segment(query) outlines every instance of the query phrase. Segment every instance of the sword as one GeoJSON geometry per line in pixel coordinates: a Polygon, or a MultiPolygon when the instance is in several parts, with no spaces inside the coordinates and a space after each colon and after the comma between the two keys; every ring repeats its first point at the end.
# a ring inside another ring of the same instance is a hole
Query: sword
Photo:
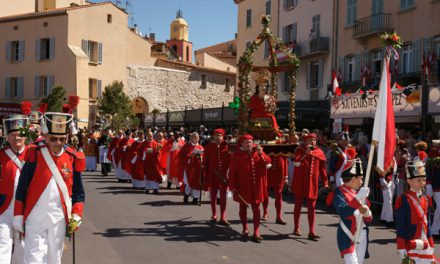
{"type": "Polygon", "coordinates": [[[214,172],[216,176],[218,176],[225,186],[229,186],[229,180],[221,175],[221,173],[216,169],[215,168],[214,172]]]}
{"type": "Polygon", "coordinates": [[[250,204],[242,197],[238,191],[234,189],[235,190],[231,190],[235,195],[236,193],[236,195],[241,201],[242,202],[247,206],[245,207],[250,207],[250,204]]]}

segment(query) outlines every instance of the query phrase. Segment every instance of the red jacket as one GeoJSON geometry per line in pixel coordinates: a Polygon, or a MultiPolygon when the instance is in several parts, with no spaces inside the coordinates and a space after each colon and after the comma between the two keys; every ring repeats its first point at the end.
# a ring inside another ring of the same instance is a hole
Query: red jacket
{"type": "Polygon", "coordinates": [[[204,168],[206,180],[205,181],[208,188],[214,188],[216,189],[222,186],[226,187],[221,178],[217,175],[216,171],[221,174],[224,179],[227,179],[227,171],[229,167],[230,161],[230,155],[227,142],[223,142],[218,144],[211,142],[205,146],[204,159],[204,168]]]}
{"type": "Polygon", "coordinates": [[[283,186],[284,186],[285,178],[288,174],[287,167],[287,162],[286,158],[282,155],[278,155],[274,157],[271,156],[272,163],[272,167],[268,169],[268,187],[274,188],[276,190],[282,190],[283,186]]]}
{"type": "MultiPolygon", "coordinates": [[[[112,151],[117,148],[120,142],[123,138],[121,138],[114,136],[116,137],[113,137],[109,145],[107,157],[110,161],[113,161],[112,157],[113,159],[114,157],[112,155],[112,151]]],[[[116,156],[116,153],[115,154],[116,156]]]]}
{"type": "Polygon", "coordinates": [[[131,173],[133,179],[140,180],[144,180],[143,165],[143,160],[142,162],[144,148],[143,150],[143,142],[136,141],[129,147],[128,152],[128,161],[131,165],[131,168],[130,175],[131,173]],[[131,164],[131,161],[136,157],[135,163],[131,164]]]}
{"type": "MultiPolygon", "coordinates": [[[[247,203],[254,204],[261,203],[268,197],[267,188],[267,165],[271,163],[271,159],[264,153],[260,156],[257,151],[249,153],[239,149],[232,154],[229,170],[229,179],[230,189],[240,194],[247,203]]],[[[241,199],[234,193],[234,200],[240,203],[241,199]]]]}
{"type": "Polygon", "coordinates": [[[318,195],[318,184],[319,178],[320,176],[324,185],[328,185],[327,175],[326,168],[326,158],[324,153],[320,148],[316,148],[306,155],[306,149],[300,146],[296,151],[294,157],[294,162],[298,165],[295,165],[294,171],[294,175],[292,183],[292,193],[300,197],[305,197],[311,199],[317,199],[318,195]]]}
{"type": "MultiPolygon", "coordinates": [[[[52,178],[52,174],[41,152],[40,147],[37,148],[30,150],[29,157],[24,166],[22,171],[16,193],[14,209],[14,215],[24,215],[24,223],[43,192],[52,178]]],[[[64,153],[60,156],[51,155],[58,168],[62,175],[67,187],[70,196],[72,200],[72,213],[76,214],[82,217],[85,195],[83,187],[81,174],[85,167],[85,158],[84,153],[78,152],[72,148],[66,145],[64,153]]],[[[60,191],[60,196],[67,224],[68,223],[66,207],[63,196],[60,191]]]]}
{"type": "Polygon", "coordinates": [[[179,160],[179,152],[181,149],[185,144],[184,140],[179,140],[177,144],[179,145],[179,149],[171,151],[172,147],[173,147],[174,139],[172,138],[168,139],[164,146],[162,150],[162,153],[166,153],[167,157],[167,166],[166,164],[167,173],[169,180],[173,179],[174,178],[178,179],[179,182],[182,182],[183,178],[183,168],[181,168],[179,160]]]}
{"type": "MultiPolygon", "coordinates": [[[[8,208],[12,200],[14,194],[15,180],[17,172],[19,169],[6,153],[5,151],[11,148],[7,147],[0,150],[0,210],[0,215],[4,213],[8,208]]],[[[29,151],[29,147],[25,146],[24,150],[17,156],[23,162],[27,159],[29,151]]]]}

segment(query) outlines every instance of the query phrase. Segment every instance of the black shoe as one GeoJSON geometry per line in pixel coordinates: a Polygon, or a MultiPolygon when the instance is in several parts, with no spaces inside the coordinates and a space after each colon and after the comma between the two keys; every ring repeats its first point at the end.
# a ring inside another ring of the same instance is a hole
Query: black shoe
{"type": "Polygon", "coordinates": [[[387,228],[395,228],[395,222],[393,221],[391,222],[386,222],[385,225],[387,228]]]}
{"type": "Polygon", "coordinates": [[[263,239],[260,235],[254,235],[252,238],[253,241],[257,243],[261,243],[263,239]]]}
{"type": "Polygon", "coordinates": [[[124,181],[125,180],[119,179],[118,178],[118,183],[123,183],[124,181]]]}
{"type": "Polygon", "coordinates": [[[308,240],[315,241],[320,241],[318,240],[322,237],[320,235],[309,233],[308,238],[308,240]]]}
{"type": "Polygon", "coordinates": [[[183,204],[188,204],[188,202],[189,196],[185,194],[184,197],[183,202],[185,203],[183,204]]]}
{"type": "Polygon", "coordinates": [[[157,195],[159,192],[159,190],[158,189],[154,189],[153,192],[153,194],[157,195]]]}
{"type": "Polygon", "coordinates": [[[168,182],[167,185],[167,189],[171,189],[171,187],[172,183],[170,182],[168,182]]]}
{"type": "Polygon", "coordinates": [[[149,194],[150,192],[151,191],[147,189],[145,190],[146,194],[149,194]]]}
{"type": "Polygon", "coordinates": [[[177,189],[175,190],[180,190],[180,187],[178,186],[174,187],[177,189]]]}
{"type": "Polygon", "coordinates": [[[192,203],[192,204],[196,204],[194,205],[198,204],[198,198],[193,198],[192,203]]]}

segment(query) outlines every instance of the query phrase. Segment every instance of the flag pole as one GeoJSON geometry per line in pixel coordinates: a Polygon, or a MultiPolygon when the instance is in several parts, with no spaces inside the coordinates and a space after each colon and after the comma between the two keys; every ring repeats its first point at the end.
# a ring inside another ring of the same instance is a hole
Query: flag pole
{"type": "Polygon", "coordinates": [[[377,141],[373,140],[372,139],[371,143],[368,160],[366,173],[364,183],[364,187],[368,187],[369,186],[369,182],[371,173],[372,161],[373,161],[374,153],[376,147],[378,143],[377,141]]]}

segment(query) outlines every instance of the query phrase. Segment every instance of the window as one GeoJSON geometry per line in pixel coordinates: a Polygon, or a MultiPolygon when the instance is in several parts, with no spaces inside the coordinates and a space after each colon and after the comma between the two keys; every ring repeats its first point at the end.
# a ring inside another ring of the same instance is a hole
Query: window
{"type": "Polygon", "coordinates": [[[310,80],[310,88],[316,88],[318,87],[319,71],[320,71],[318,62],[316,61],[315,61],[311,63],[310,80]]]}
{"type": "Polygon", "coordinates": [[[45,60],[54,59],[55,55],[55,39],[53,38],[44,38],[40,39],[36,39],[36,60],[38,61],[45,60]]]}
{"type": "Polygon", "coordinates": [[[265,13],[266,15],[270,15],[271,13],[271,1],[269,0],[270,1],[266,1],[265,4],[266,5],[265,9],[265,13]]]}
{"type": "Polygon", "coordinates": [[[5,97],[8,98],[19,98],[23,97],[24,78],[22,77],[8,77],[10,78],[6,78],[5,97]]]}
{"type": "Polygon", "coordinates": [[[289,92],[290,90],[290,85],[289,72],[285,71],[287,72],[283,72],[283,79],[282,88],[282,92],[289,92]]]}
{"type": "Polygon", "coordinates": [[[51,92],[54,85],[54,76],[48,75],[45,75],[41,76],[36,76],[35,79],[35,92],[34,96],[37,98],[45,96],[48,96],[51,92]]]}
{"type": "Polygon", "coordinates": [[[346,0],[347,2],[347,12],[346,25],[349,26],[353,25],[355,21],[357,18],[357,0],[346,0]]]}
{"type": "Polygon", "coordinates": [[[347,57],[347,81],[350,82],[354,81],[355,77],[355,58],[354,56],[351,56],[347,57]]]}
{"type": "Polygon", "coordinates": [[[269,46],[268,41],[265,41],[264,44],[264,59],[268,58],[269,56],[269,46]]]}
{"type": "Polygon", "coordinates": [[[108,23],[112,23],[112,15],[111,14],[107,14],[107,21],[108,23]]]}
{"type": "Polygon", "coordinates": [[[248,28],[252,26],[252,10],[250,9],[249,8],[246,12],[246,27],[248,28]]]}
{"type": "Polygon", "coordinates": [[[91,78],[89,80],[89,99],[97,99],[102,97],[102,82],[103,81],[91,78]]]}
{"type": "Polygon", "coordinates": [[[293,23],[295,24],[292,24],[285,26],[283,30],[284,32],[283,34],[284,42],[289,45],[290,44],[295,43],[297,38],[297,23],[293,23]]]}
{"type": "Polygon", "coordinates": [[[87,40],[82,40],[82,50],[88,55],[89,59],[89,63],[96,64],[102,64],[103,54],[103,45],[104,44],[93,41],[87,40]]]}
{"type": "Polygon", "coordinates": [[[413,7],[414,7],[414,0],[400,0],[400,9],[402,10],[409,9],[413,7]]]}
{"type": "Polygon", "coordinates": [[[224,90],[225,92],[229,92],[230,90],[230,79],[225,79],[225,89],[224,90]]]}
{"type": "Polygon", "coordinates": [[[14,41],[10,42],[7,42],[6,45],[6,59],[8,62],[15,63],[24,61],[24,41],[14,41]]]}
{"type": "Polygon", "coordinates": [[[285,10],[291,9],[297,6],[298,4],[298,0],[284,0],[284,4],[283,5],[285,10]]]}
{"type": "Polygon", "coordinates": [[[372,62],[373,66],[373,70],[372,75],[373,73],[373,78],[379,80],[381,76],[381,62],[382,64],[381,50],[377,50],[372,52],[373,58],[372,62]]]}
{"type": "Polygon", "coordinates": [[[187,45],[186,50],[186,61],[189,62],[190,62],[190,55],[189,48],[187,45]]]}
{"type": "Polygon", "coordinates": [[[203,74],[201,76],[201,88],[205,89],[207,86],[206,76],[207,75],[203,74]]]}
{"type": "Polygon", "coordinates": [[[316,15],[312,17],[312,32],[315,38],[320,36],[320,15],[316,15]]]}
{"type": "Polygon", "coordinates": [[[402,48],[402,70],[401,70],[403,74],[406,74],[411,72],[412,66],[411,68],[412,62],[412,45],[410,44],[406,45],[405,44],[402,48]]]}

